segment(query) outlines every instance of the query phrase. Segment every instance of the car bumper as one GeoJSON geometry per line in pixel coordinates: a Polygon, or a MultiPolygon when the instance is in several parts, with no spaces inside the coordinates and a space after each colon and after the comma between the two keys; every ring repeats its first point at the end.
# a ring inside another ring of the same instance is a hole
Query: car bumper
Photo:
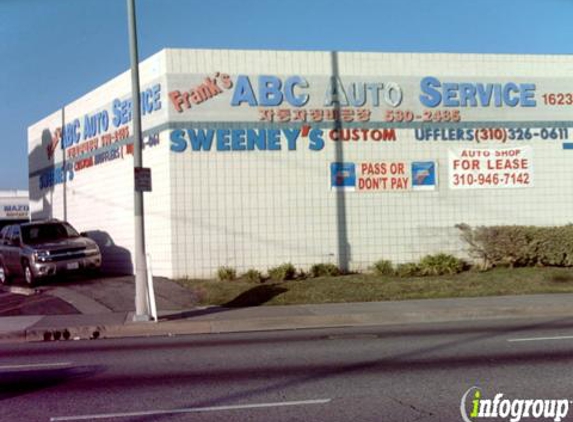
{"type": "Polygon", "coordinates": [[[41,262],[37,261],[32,264],[31,267],[35,277],[44,277],[53,276],[57,274],[60,274],[85,270],[96,270],[100,268],[102,260],[100,255],[94,255],[89,257],[77,258],[70,260],[66,260],[55,262],[41,262]]]}

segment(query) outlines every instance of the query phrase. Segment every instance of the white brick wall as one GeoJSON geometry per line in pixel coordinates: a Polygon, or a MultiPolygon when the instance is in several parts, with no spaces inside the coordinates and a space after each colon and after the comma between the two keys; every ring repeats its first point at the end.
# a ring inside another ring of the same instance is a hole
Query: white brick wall
{"type": "MultiPolygon", "coordinates": [[[[450,190],[448,186],[448,150],[461,144],[415,141],[413,129],[397,129],[397,142],[346,142],[338,153],[335,142],[327,141],[323,151],[314,151],[301,147],[295,151],[207,152],[170,152],[170,132],[175,128],[197,127],[205,120],[205,128],[250,126],[261,127],[256,118],[245,121],[239,109],[233,116],[222,111],[229,105],[230,91],[197,108],[205,114],[177,113],[170,104],[168,93],[188,81],[198,81],[218,71],[231,74],[326,77],[332,73],[331,53],[327,52],[168,50],[159,53],[142,64],[142,88],[158,80],[162,85],[162,111],[144,120],[144,129],[162,129],[160,146],[145,150],[144,164],[153,168],[153,193],[145,195],[147,247],[152,256],[155,273],[171,277],[212,277],[219,266],[230,265],[242,271],[252,267],[262,270],[287,261],[304,268],[318,262],[346,260],[339,252],[350,253],[349,266],[354,269],[366,269],[375,259],[386,258],[398,263],[416,260],[427,253],[444,252],[465,255],[455,224],[464,222],[471,225],[516,224],[556,225],[571,223],[573,181],[571,163],[573,151],[564,151],[559,142],[535,140],[510,146],[530,145],[533,150],[535,183],[533,188],[514,189],[450,190]],[[434,191],[418,192],[338,193],[329,190],[329,165],[340,158],[341,152],[345,161],[435,161],[438,166],[438,188],[434,191]],[[343,216],[347,225],[341,231],[340,220],[343,216]],[[339,244],[344,237],[349,246],[339,244]]],[[[341,78],[434,77],[460,77],[475,81],[483,79],[567,78],[573,68],[573,58],[566,56],[535,56],[438,54],[338,53],[338,67],[341,78]]],[[[66,217],[80,230],[98,230],[108,233],[124,255],[133,256],[133,201],[132,162],[130,157],[77,172],[73,181],[66,184],[66,217]]],[[[127,96],[130,88],[128,74],[123,74],[65,108],[66,120],[108,107],[113,98],[127,96]]],[[[33,215],[62,217],[64,213],[64,185],[38,192],[38,181],[35,175],[30,181],[33,215]]],[[[30,151],[40,144],[42,133],[46,128],[51,131],[61,124],[61,114],[55,113],[28,129],[30,151]]],[[[31,174],[40,167],[31,156],[31,174]]],[[[479,147],[472,141],[463,147],[479,147]]]]}

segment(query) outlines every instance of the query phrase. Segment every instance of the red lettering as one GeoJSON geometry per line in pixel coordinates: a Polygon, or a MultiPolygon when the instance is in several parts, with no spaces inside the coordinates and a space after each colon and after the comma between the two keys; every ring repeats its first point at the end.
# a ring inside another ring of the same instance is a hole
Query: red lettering
{"type": "Polygon", "coordinates": [[[169,93],[169,97],[176,111],[180,113],[183,112],[183,108],[180,106],[182,105],[184,101],[181,97],[181,92],[176,90],[169,93]]]}

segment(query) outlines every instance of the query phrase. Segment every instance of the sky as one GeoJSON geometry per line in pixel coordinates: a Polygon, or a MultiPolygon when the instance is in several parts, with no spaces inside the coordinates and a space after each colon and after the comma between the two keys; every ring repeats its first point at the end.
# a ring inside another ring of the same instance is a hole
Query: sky
{"type": "MultiPolygon", "coordinates": [[[[401,52],[503,53],[518,54],[573,54],[573,0],[216,0],[136,0],[139,52],[141,61],[164,48],[197,48],[401,52]]],[[[28,189],[27,127],[130,68],[126,0],[0,0],[0,126],[4,134],[0,139],[0,189],[28,189]]]]}

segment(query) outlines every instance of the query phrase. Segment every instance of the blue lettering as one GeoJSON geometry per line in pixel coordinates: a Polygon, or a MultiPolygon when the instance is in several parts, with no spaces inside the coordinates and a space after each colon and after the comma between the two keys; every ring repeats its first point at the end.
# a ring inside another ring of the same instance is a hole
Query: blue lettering
{"type": "Polygon", "coordinates": [[[522,107],[535,107],[536,105],[535,95],[536,85],[534,84],[521,84],[521,97],[520,99],[522,107]]]}
{"type": "Polygon", "coordinates": [[[267,134],[268,138],[268,150],[274,151],[281,150],[280,137],[280,130],[270,129],[269,129],[267,134]]]}
{"type": "Polygon", "coordinates": [[[485,86],[482,84],[478,84],[476,85],[478,97],[480,101],[481,106],[485,107],[489,107],[492,96],[493,91],[493,87],[490,83],[485,86]]]}
{"type": "Polygon", "coordinates": [[[58,184],[63,184],[69,177],[69,180],[73,180],[73,166],[62,166],[52,169],[48,170],[40,175],[39,183],[39,187],[42,191],[42,189],[50,188],[58,184]]]}
{"type": "Polygon", "coordinates": [[[95,120],[95,116],[91,116],[85,115],[84,120],[84,134],[83,139],[85,140],[86,139],[94,136],[96,124],[95,120]]]}
{"type": "Polygon", "coordinates": [[[193,151],[198,151],[202,150],[206,151],[210,151],[212,146],[213,141],[214,131],[212,130],[187,130],[188,135],[191,146],[193,151]]]}
{"type": "Polygon", "coordinates": [[[474,135],[475,131],[472,129],[466,129],[466,139],[469,141],[473,141],[474,139],[474,135]]]}
{"type": "Polygon", "coordinates": [[[61,145],[63,149],[67,148],[80,141],[80,122],[78,118],[71,123],[65,125],[63,130],[62,141],[61,145]]]}
{"type": "Polygon", "coordinates": [[[519,103],[519,96],[515,95],[512,99],[510,95],[512,91],[518,95],[520,91],[517,85],[513,83],[509,83],[504,86],[503,91],[503,99],[505,103],[506,104],[511,107],[516,107],[519,103]]]}
{"type": "Polygon", "coordinates": [[[247,132],[247,150],[251,151],[255,149],[255,146],[259,150],[267,150],[266,135],[266,131],[262,130],[258,131],[250,128],[247,132]]]}
{"type": "Polygon", "coordinates": [[[446,107],[459,107],[460,103],[457,97],[459,87],[457,83],[444,83],[443,86],[444,95],[443,96],[443,105],[446,107]]]}
{"type": "Polygon", "coordinates": [[[245,130],[233,130],[231,133],[231,143],[232,149],[238,151],[242,151],[246,150],[245,139],[245,130]]]}
{"type": "Polygon", "coordinates": [[[231,106],[240,106],[243,102],[247,102],[251,106],[257,106],[258,104],[250,82],[249,77],[244,75],[240,75],[237,79],[235,88],[231,102],[231,106]]]}
{"type": "Polygon", "coordinates": [[[420,95],[419,100],[420,98],[421,103],[427,107],[437,107],[442,102],[442,97],[440,93],[437,89],[441,87],[441,83],[437,78],[433,77],[426,77],[422,79],[420,86],[422,91],[424,95],[420,95]]]}
{"type": "Polygon", "coordinates": [[[156,85],[152,87],[153,111],[154,110],[156,111],[161,109],[162,104],[161,103],[161,96],[160,98],[161,92],[161,86],[160,84],[156,84],[156,85]]]}
{"type": "Polygon", "coordinates": [[[259,76],[259,102],[261,106],[271,107],[280,105],[283,101],[283,96],[281,90],[282,86],[282,82],[278,77],[274,76],[259,76]]]}
{"type": "Polygon", "coordinates": [[[292,151],[296,149],[297,141],[300,133],[300,129],[284,129],[283,131],[286,138],[287,138],[288,150],[292,151]]]}
{"type": "Polygon", "coordinates": [[[171,140],[170,150],[174,152],[182,152],[186,150],[187,146],[187,142],[184,137],[185,131],[181,129],[177,129],[172,131],[170,135],[170,142],[171,140]]]}
{"type": "Polygon", "coordinates": [[[152,91],[153,90],[149,89],[144,91],[143,91],[140,96],[140,100],[142,116],[151,113],[153,110],[152,95],[152,91]]]}
{"type": "Polygon", "coordinates": [[[501,87],[499,84],[495,84],[493,85],[494,99],[494,103],[495,107],[501,107],[502,105],[502,100],[501,87]]]}
{"type": "Polygon", "coordinates": [[[425,135],[427,129],[421,128],[415,128],[415,139],[419,141],[426,140],[427,140],[427,137],[425,135]]]}
{"type": "Polygon", "coordinates": [[[309,139],[310,143],[309,145],[309,149],[313,151],[318,151],[323,149],[325,144],[323,137],[324,132],[320,129],[311,129],[309,135],[309,139]]]}
{"type": "Polygon", "coordinates": [[[220,151],[230,151],[231,149],[230,144],[229,146],[230,140],[229,138],[230,132],[228,129],[221,129],[217,130],[217,150],[220,151]]]}
{"type": "Polygon", "coordinates": [[[419,98],[422,104],[428,107],[435,107],[441,105],[445,107],[488,107],[492,106],[497,107],[515,107],[520,105],[523,107],[532,107],[536,106],[535,94],[535,84],[517,84],[513,82],[508,82],[504,84],[496,83],[441,83],[437,78],[431,77],[426,77],[421,80],[420,86],[422,93],[419,98]]]}
{"type": "Polygon", "coordinates": [[[470,83],[459,83],[460,93],[460,106],[465,107],[469,106],[472,107],[477,107],[476,93],[476,89],[474,85],[470,83]]]}
{"type": "Polygon", "coordinates": [[[117,128],[117,127],[121,126],[122,123],[121,102],[119,99],[115,99],[112,103],[112,110],[114,117],[112,121],[113,125],[117,128]]]}
{"type": "Polygon", "coordinates": [[[301,88],[308,88],[309,86],[308,82],[303,78],[299,76],[292,76],[285,81],[284,92],[285,90],[285,97],[288,103],[296,107],[301,107],[305,105],[309,100],[309,95],[305,94],[295,95],[294,88],[297,86],[301,88]]]}

